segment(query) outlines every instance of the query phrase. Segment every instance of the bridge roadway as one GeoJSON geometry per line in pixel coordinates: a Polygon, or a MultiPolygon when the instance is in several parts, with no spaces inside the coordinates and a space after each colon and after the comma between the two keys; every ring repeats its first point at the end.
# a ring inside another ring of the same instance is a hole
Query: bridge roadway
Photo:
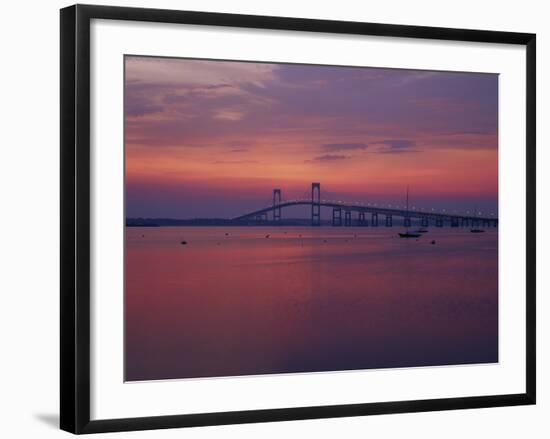
{"type": "Polygon", "coordinates": [[[347,203],[343,202],[322,200],[316,202],[306,199],[304,200],[293,200],[285,201],[233,218],[235,221],[259,218],[266,215],[270,212],[292,206],[318,206],[331,208],[337,210],[362,213],[380,214],[389,217],[394,217],[413,218],[427,220],[432,220],[440,224],[446,220],[457,225],[458,221],[462,221],[463,226],[465,221],[474,224],[480,223],[488,225],[493,224],[495,227],[498,223],[498,219],[494,217],[458,214],[441,212],[427,211],[416,209],[402,209],[371,206],[357,203],[347,203]]]}

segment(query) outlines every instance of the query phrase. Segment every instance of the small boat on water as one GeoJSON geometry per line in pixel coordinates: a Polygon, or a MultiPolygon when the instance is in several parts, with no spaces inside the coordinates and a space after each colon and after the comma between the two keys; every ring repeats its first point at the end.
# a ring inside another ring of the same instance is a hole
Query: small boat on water
{"type": "Polygon", "coordinates": [[[407,231],[403,233],[398,233],[398,235],[402,238],[417,238],[422,236],[422,234],[421,233],[413,232],[409,232],[407,231]]]}
{"type": "Polygon", "coordinates": [[[426,229],[419,229],[413,232],[414,233],[419,233],[421,234],[426,233],[429,231],[426,229]]]}

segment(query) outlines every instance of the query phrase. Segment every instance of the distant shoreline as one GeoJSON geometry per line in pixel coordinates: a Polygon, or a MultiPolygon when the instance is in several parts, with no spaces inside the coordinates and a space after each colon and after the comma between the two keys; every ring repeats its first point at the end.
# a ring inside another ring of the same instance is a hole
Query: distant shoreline
{"type": "MultiPolygon", "coordinates": [[[[222,219],[182,219],[160,218],[128,218],[126,221],[126,227],[176,227],[197,226],[231,226],[229,227],[255,226],[311,226],[311,221],[308,219],[291,219],[281,220],[276,222],[272,221],[262,221],[264,222],[253,221],[222,219]]],[[[322,221],[320,225],[332,225],[331,221],[322,221]]]]}

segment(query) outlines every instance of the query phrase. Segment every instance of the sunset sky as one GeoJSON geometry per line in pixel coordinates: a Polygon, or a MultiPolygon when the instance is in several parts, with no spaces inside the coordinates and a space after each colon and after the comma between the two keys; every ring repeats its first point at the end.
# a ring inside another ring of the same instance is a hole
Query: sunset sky
{"type": "Polygon", "coordinates": [[[270,204],[273,188],[281,188],[283,199],[304,198],[310,194],[312,181],[321,181],[322,198],[327,199],[403,205],[407,184],[411,192],[411,204],[418,207],[464,211],[476,207],[484,213],[496,213],[498,197],[498,76],[493,74],[439,72],[370,68],[193,60],[126,56],[125,63],[126,216],[131,217],[195,218],[200,217],[230,218],[270,204]]]}

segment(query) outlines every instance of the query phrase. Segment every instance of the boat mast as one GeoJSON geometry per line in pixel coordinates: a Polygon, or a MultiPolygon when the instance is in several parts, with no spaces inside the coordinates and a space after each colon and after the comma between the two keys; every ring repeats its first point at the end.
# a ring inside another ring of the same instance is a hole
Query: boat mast
{"type": "MultiPolygon", "coordinates": [[[[407,185],[406,198],[406,221],[407,225],[408,225],[409,211],[409,185],[407,185]]],[[[408,230],[408,226],[406,227],[408,230]]]]}

